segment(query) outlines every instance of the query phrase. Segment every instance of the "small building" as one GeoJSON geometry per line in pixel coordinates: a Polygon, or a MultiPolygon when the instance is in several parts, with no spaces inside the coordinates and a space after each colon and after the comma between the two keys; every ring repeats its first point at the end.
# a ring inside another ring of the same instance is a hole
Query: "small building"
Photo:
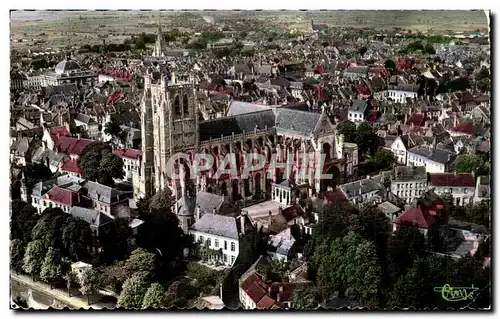
{"type": "Polygon", "coordinates": [[[71,269],[72,271],[76,276],[79,281],[80,281],[84,272],[88,270],[92,269],[92,265],[90,264],[85,263],[81,261],[74,263],[71,265],[71,269]]]}
{"type": "Polygon", "coordinates": [[[425,167],[411,166],[397,166],[394,168],[394,172],[391,177],[391,192],[400,198],[408,203],[412,202],[416,198],[422,195],[427,189],[427,176],[426,172],[425,167]]]}
{"type": "Polygon", "coordinates": [[[476,187],[475,175],[471,174],[441,173],[435,173],[433,174],[429,174],[429,182],[428,187],[435,190],[433,191],[438,195],[443,195],[445,194],[453,196],[454,204],[458,206],[462,205],[462,206],[473,203],[474,194],[476,187]]]}
{"type": "Polygon", "coordinates": [[[355,100],[348,110],[348,120],[355,123],[359,123],[365,121],[367,118],[371,109],[372,109],[370,100],[355,100]]]}

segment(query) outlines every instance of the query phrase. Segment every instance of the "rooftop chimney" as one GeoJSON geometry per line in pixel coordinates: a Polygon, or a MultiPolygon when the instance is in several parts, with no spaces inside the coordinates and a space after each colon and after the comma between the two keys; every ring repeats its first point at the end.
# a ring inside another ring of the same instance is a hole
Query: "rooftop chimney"
{"type": "Polygon", "coordinates": [[[199,205],[198,205],[196,209],[196,218],[197,222],[199,220],[201,216],[200,217],[201,213],[201,209],[199,205]]]}
{"type": "Polygon", "coordinates": [[[268,218],[268,225],[269,227],[272,223],[272,213],[273,212],[269,211],[268,218]]]}

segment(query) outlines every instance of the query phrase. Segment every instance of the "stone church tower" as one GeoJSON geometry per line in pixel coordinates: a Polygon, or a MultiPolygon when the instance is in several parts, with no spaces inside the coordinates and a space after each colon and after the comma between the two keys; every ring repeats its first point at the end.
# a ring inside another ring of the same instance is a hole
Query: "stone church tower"
{"type": "Polygon", "coordinates": [[[158,22],[158,25],[157,38],[155,43],[153,52],[152,56],[155,57],[163,57],[165,53],[165,46],[163,34],[161,28],[161,26],[158,22]]]}
{"type": "Polygon", "coordinates": [[[177,153],[196,149],[198,142],[198,103],[194,86],[191,82],[178,81],[175,74],[171,73],[170,80],[156,72],[146,75],[144,81],[144,92],[141,104],[142,148],[143,153],[139,175],[136,179],[138,187],[134,193],[141,197],[151,194],[158,190],[166,188],[168,175],[167,170],[167,164],[170,157],[177,153]]]}

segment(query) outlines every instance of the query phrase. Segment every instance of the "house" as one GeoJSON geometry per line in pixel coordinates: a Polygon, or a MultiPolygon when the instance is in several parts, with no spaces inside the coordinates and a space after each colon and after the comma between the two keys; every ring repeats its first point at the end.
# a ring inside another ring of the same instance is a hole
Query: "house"
{"type": "Polygon", "coordinates": [[[294,251],[295,240],[290,238],[285,238],[278,235],[272,235],[268,237],[267,248],[267,253],[269,257],[273,260],[288,261],[293,259],[294,251]]]}
{"type": "Polygon", "coordinates": [[[394,168],[394,172],[391,177],[391,192],[408,203],[412,202],[416,198],[420,197],[427,189],[427,176],[425,167],[413,166],[397,166],[394,168]]]}
{"type": "Polygon", "coordinates": [[[452,196],[455,205],[460,206],[460,205],[464,206],[473,202],[474,194],[476,187],[475,175],[470,174],[442,173],[433,173],[429,175],[428,189],[434,189],[435,194],[440,195],[446,194],[452,196]]]}
{"type": "Polygon", "coordinates": [[[421,166],[425,167],[427,173],[443,173],[447,171],[450,165],[456,157],[455,153],[442,149],[438,148],[434,148],[434,146],[422,145],[418,145],[408,150],[407,165],[414,166],[421,166]]]}
{"type": "Polygon", "coordinates": [[[473,120],[484,124],[490,124],[491,120],[491,113],[490,109],[484,106],[480,105],[478,106],[477,106],[472,110],[470,114],[473,120]]]}
{"type": "Polygon", "coordinates": [[[301,286],[300,284],[283,282],[279,283],[277,282],[269,284],[264,281],[261,275],[254,270],[251,270],[250,274],[244,274],[240,280],[240,287],[239,292],[240,298],[240,302],[245,309],[258,309],[262,310],[267,309],[277,309],[281,308],[288,309],[293,308],[293,304],[292,299],[293,295],[293,291],[301,286]]]}
{"type": "Polygon", "coordinates": [[[97,140],[98,140],[100,136],[99,125],[96,120],[92,117],[81,113],[79,113],[74,117],[74,122],[77,127],[83,127],[85,131],[88,135],[90,139],[97,140]]]}
{"type": "Polygon", "coordinates": [[[110,228],[110,223],[112,223],[114,219],[107,215],[99,212],[93,209],[75,206],[70,208],[69,212],[73,217],[78,218],[88,223],[92,232],[98,237],[100,232],[108,232],[110,228]]]}
{"type": "Polygon", "coordinates": [[[75,206],[89,206],[91,202],[88,199],[78,192],[79,190],[79,186],[75,187],[70,186],[66,188],[55,186],[49,190],[43,197],[44,202],[43,205],[46,205],[46,208],[58,208],[62,209],[65,213],[69,213],[70,209],[75,206]]]}
{"type": "Polygon", "coordinates": [[[139,170],[142,153],[142,151],[133,149],[118,149],[113,151],[113,155],[114,154],[122,159],[124,163],[123,167],[124,171],[124,176],[123,180],[128,181],[132,181],[133,172],[139,170]]]}
{"type": "Polygon", "coordinates": [[[374,98],[378,100],[385,101],[390,99],[392,101],[398,103],[403,103],[401,104],[407,103],[407,99],[416,99],[418,95],[418,85],[412,84],[400,84],[396,86],[389,86],[387,90],[385,90],[374,93],[374,98]]]}
{"type": "Polygon", "coordinates": [[[247,261],[249,257],[253,252],[255,241],[255,229],[247,215],[241,215],[237,217],[219,215],[214,212],[205,214],[192,225],[188,228],[188,233],[194,237],[194,241],[199,243],[199,247],[196,251],[195,255],[202,256],[202,251],[207,249],[216,252],[209,257],[211,262],[224,265],[231,268],[235,263],[238,258],[243,262],[247,261]]]}
{"type": "Polygon", "coordinates": [[[415,207],[411,207],[404,211],[393,223],[393,230],[394,232],[402,226],[418,227],[422,233],[427,236],[429,232],[433,233],[447,223],[446,208],[444,202],[431,191],[424,194],[422,197],[415,201],[416,203],[415,207]]]}
{"type": "Polygon", "coordinates": [[[38,214],[42,213],[44,209],[48,207],[48,204],[45,202],[44,195],[49,191],[55,186],[64,187],[70,186],[74,184],[79,184],[84,182],[84,180],[76,177],[67,175],[63,175],[54,179],[46,181],[42,181],[34,185],[31,191],[31,205],[37,210],[38,214]]]}
{"type": "Polygon", "coordinates": [[[347,68],[346,68],[343,73],[343,77],[349,79],[354,80],[362,78],[368,78],[368,74],[369,68],[368,66],[351,66],[347,68]]]}
{"type": "Polygon", "coordinates": [[[475,194],[473,199],[474,203],[477,203],[483,201],[489,201],[491,198],[491,191],[490,176],[478,176],[476,184],[475,194]]]}
{"type": "Polygon", "coordinates": [[[445,238],[444,247],[444,255],[449,256],[455,259],[459,259],[466,256],[474,256],[478,249],[480,245],[484,243],[489,237],[489,234],[477,233],[474,231],[462,230],[464,229],[449,228],[445,238]]]}
{"type": "Polygon", "coordinates": [[[386,195],[386,191],[384,186],[381,182],[380,178],[376,177],[372,178],[368,176],[367,178],[344,184],[339,186],[339,188],[342,192],[346,198],[354,204],[360,204],[366,202],[374,202],[378,203],[382,202],[386,195]]]}
{"type": "Polygon", "coordinates": [[[118,216],[121,217],[130,217],[130,213],[129,200],[132,196],[132,191],[128,191],[119,190],[115,188],[90,181],[86,181],[82,186],[87,197],[91,199],[93,203],[93,208],[96,210],[114,218],[118,216]]]}
{"type": "Polygon", "coordinates": [[[386,201],[377,205],[377,208],[383,213],[384,213],[391,222],[394,222],[397,217],[401,214],[401,208],[395,205],[388,201],[386,201]]]}
{"type": "Polygon", "coordinates": [[[16,164],[24,166],[31,162],[31,157],[37,145],[39,145],[39,141],[33,137],[25,137],[23,136],[18,138],[14,141],[10,147],[10,158],[11,164],[17,165],[16,164]]]}
{"type": "Polygon", "coordinates": [[[368,100],[354,100],[351,106],[349,107],[348,112],[348,120],[355,123],[359,123],[365,121],[367,118],[372,108],[371,106],[371,102],[368,100]]]}
{"type": "Polygon", "coordinates": [[[407,136],[398,136],[391,145],[390,148],[392,152],[396,158],[398,162],[399,163],[405,165],[407,164],[407,151],[409,148],[409,137],[407,136]]]}
{"type": "Polygon", "coordinates": [[[59,172],[64,173],[78,177],[82,177],[81,174],[82,173],[77,161],[77,160],[69,158],[70,157],[65,157],[60,161],[59,166],[59,172]]]}
{"type": "Polygon", "coordinates": [[[81,280],[81,278],[84,272],[88,270],[92,269],[92,265],[90,264],[85,263],[81,261],[74,263],[71,265],[71,269],[72,271],[76,276],[78,280],[81,280]]]}

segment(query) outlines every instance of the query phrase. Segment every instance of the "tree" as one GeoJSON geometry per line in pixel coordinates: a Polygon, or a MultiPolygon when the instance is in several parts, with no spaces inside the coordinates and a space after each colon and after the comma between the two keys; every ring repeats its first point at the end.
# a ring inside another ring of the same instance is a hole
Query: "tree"
{"type": "Polygon", "coordinates": [[[470,213],[470,221],[475,224],[479,225],[483,225],[487,227],[490,227],[490,222],[489,224],[491,213],[491,202],[489,201],[482,201],[473,205],[471,210],[470,213]]]}
{"type": "Polygon", "coordinates": [[[105,124],[104,133],[111,136],[116,139],[119,139],[122,132],[122,130],[119,124],[115,119],[111,118],[111,121],[105,124]]]}
{"type": "Polygon", "coordinates": [[[43,264],[46,250],[41,240],[34,240],[28,244],[24,255],[23,262],[23,270],[27,273],[32,275],[32,279],[35,279],[35,275],[39,273],[43,264]]]}
{"type": "Polygon", "coordinates": [[[90,256],[93,245],[93,235],[89,224],[81,219],[70,216],[67,221],[62,231],[62,242],[64,247],[67,251],[69,256],[72,261],[78,261],[90,256]]]}
{"type": "Polygon", "coordinates": [[[151,212],[161,213],[161,214],[165,213],[170,212],[170,208],[174,205],[175,200],[173,196],[172,197],[172,193],[169,189],[165,189],[157,192],[153,195],[150,201],[149,206],[151,212]]]}
{"type": "Polygon", "coordinates": [[[37,211],[34,207],[20,201],[17,204],[13,202],[12,206],[11,229],[11,239],[18,239],[22,241],[23,245],[27,245],[31,241],[32,237],[32,230],[37,223],[40,217],[37,213],[37,211]]]}
{"type": "Polygon", "coordinates": [[[145,273],[149,274],[149,276],[155,273],[156,263],[156,255],[152,253],[148,252],[142,248],[138,248],[132,252],[130,256],[125,263],[124,267],[129,277],[138,272],[145,273]]]}
{"type": "Polygon", "coordinates": [[[75,274],[70,268],[63,277],[63,278],[66,282],[66,289],[67,287],[68,296],[71,297],[71,290],[73,286],[77,281],[77,279],[75,274]]]}
{"type": "Polygon", "coordinates": [[[461,154],[456,158],[455,163],[454,162],[457,173],[470,173],[474,172],[477,175],[489,175],[489,168],[480,156],[473,154],[461,154]]]}
{"type": "Polygon", "coordinates": [[[373,171],[378,171],[392,168],[392,166],[396,163],[396,159],[394,155],[391,151],[383,150],[378,150],[373,157],[368,160],[368,163],[373,171]]]}
{"type": "Polygon", "coordinates": [[[11,269],[15,271],[17,273],[23,269],[23,260],[25,251],[24,250],[23,242],[19,239],[13,239],[10,243],[10,263],[11,269]]]}
{"type": "Polygon", "coordinates": [[[384,64],[385,68],[391,71],[391,72],[395,70],[396,68],[396,64],[393,60],[387,59],[389,60],[386,60],[384,64]]]}
{"type": "Polygon", "coordinates": [[[380,144],[380,140],[376,133],[376,128],[367,122],[362,122],[357,128],[357,133],[355,138],[355,142],[358,146],[360,154],[363,154],[367,153],[373,155],[378,148],[380,144]]]}
{"type": "Polygon", "coordinates": [[[162,307],[163,305],[163,300],[165,291],[164,290],[163,286],[158,283],[153,283],[148,289],[145,294],[142,304],[142,308],[145,309],[149,308],[153,308],[157,309],[162,307]]]}
{"type": "Polygon", "coordinates": [[[62,230],[67,221],[70,216],[62,211],[60,208],[46,208],[42,213],[40,218],[35,225],[32,230],[32,238],[35,240],[40,240],[46,250],[49,247],[54,247],[60,249],[64,247],[62,243],[62,230]]]}
{"type": "Polygon", "coordinates": [[[294,309],[308,309],[306,310],[316,309],[319,305],[321,301],[318,295],[317,290],[313,287],[308,286],[303,288],[294,289],[293,291],[292,298],[294,309]]]}
{"type": "Polygon", "coordinates": [[[426,244],[425,237],[417,227],[407,226],[404,225],[399,227],[393,235],[388,249],[388,270],[389,278],[393,283],[413,265],[414,261],[420,258],[424,258],[426,255],[425,248],[426,250],[426,244]]]}
{"type": "Polygon", "coordinates": [[[85,269],[80,278],[80,287],[79,289],[82,294],[87,296],[87,302],[89,306],[91,303],[91,295],[97,290],[99,282],[99,276],[96,270],[91,268],[89,269],[85,269]]]}
{"type": "Polygon", "coordinates": [[[145,223],[138,229],[137,238],[137,244],[145,249],[159,254],[157,257],[165,269],[157,272],[164,276],[168,276],[176,266],[183,256],[184,248],[188,247],[191,243],[191,236],[185,234],[179,226],[179,219],[168,209],[173,202],[173,200],[169,192],[161,192],[154,195],[150,202],[149,209],[139,217],[145,223]]]}
{"type": "Polygon", "coordinates": [[[123,260],[128,253],[128,243],[129,239],[132,235],[132,229],[130,228],[128,219],[122,218],[117,218],[111,223],[105,225],[103,231],[99,232],[99,244],[101,247],[100,257],[103,263],[109,263],[118,260],[123,260]]]}
{"type": "Polygon", "coordinates": [[[40,275],[41,279],[50,283],[52,289],[53,282],[57,280],[62,278],[65,264],[63,264],[62,257],[59,250],[49,247],[44,260],[41,268],[40,275]]]}
{"type": "Polygon", "coordinates": [[[314,257],[318,266],[318,281],[321,295],[329,299],[333,297],[342,295],[355,298],[365,305],[372,306],[377,304],[380,291],[380,285],[382,281],[382,272],[377,255],[376,249],[374,244],[351,231],[347,235],[342,238],[338,238],[332,241],[325,241],[316,252],[314,257]]]}
{"type": "Polygon", "coordinates": [[[109,186],[114,186],[114,178],[121,179],[124,177],[123,160],[114,154],[113,154],[109,145],[98,143],[92,143],[84,148],[82,155],[78,160],[78,164],[82,171],[82,177],[88,180],[94,181],[109,186]]]}
{"type": "Polygon", "coordinates": [[[356,125],[352,122],[348,121],[345,121],[339,125],[339,133],[345,136],[344,137],[345,142],[354,143],[356,138],[357,129],[356,125]]]}
{"type": "Polygon", "coordinates": [[[133,276],[126,280],[123,286],[123,289],[118,299],[118,304],[126,308],[141,308],[147,289],[148,285],[146,278],[148,275],[147,273],[137,272],[133,276]]]}

